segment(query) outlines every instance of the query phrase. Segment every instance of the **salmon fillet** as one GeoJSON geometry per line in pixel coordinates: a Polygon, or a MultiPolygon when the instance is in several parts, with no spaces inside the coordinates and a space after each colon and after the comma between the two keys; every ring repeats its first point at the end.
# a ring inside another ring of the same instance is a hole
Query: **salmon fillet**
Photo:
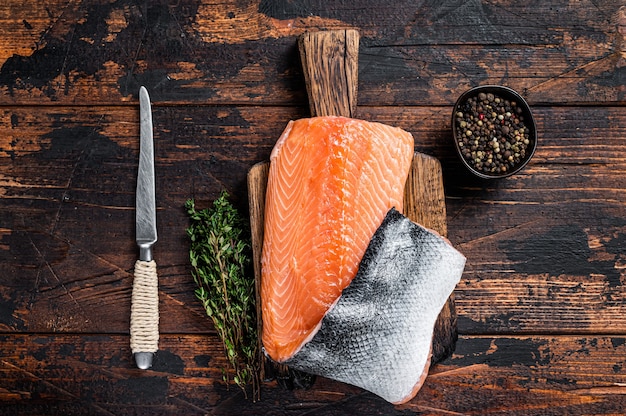
{"type": "Polygon", "coordinates": [[[291,368],[358,386],[378,395],[391,403],[400,404],[411,400],[421,388],[428,374],[434,328],[438,315],[461,278],[467,259],[440,235],[413,222],[392,208],[372,238],[360,264],[357,274],[335,304],[324,316],[319,330],[286,364],[291,368]]]}
{"type": "Polygon", "coordinates": [[[266,198],[264,232],[261,266],[262,340],[265,353],[276,362],[284,362],[294,355],[319,329],[323,317],[356,275],[362,257],[373,235],[391,208],[402,211],[403,191],[413,157],[414,143],[412,135],[404,130],[382,124],[347,118],[330,116],[305,119],[289,122],[271,153],[266,198]]]}

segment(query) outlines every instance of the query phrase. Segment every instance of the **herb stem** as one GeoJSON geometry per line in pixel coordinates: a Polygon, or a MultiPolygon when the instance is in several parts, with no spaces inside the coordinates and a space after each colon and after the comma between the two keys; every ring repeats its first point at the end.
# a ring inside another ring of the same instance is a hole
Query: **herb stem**
{"type": "MultiPolygon", "coordinates": [[[[185,205],[190,219],[190,225],[186,232],[191,242],[189,255],[192,268],[192,275],[197,286],[195,293],[211,319],[223,343],[225,355],[234,374],[233,381],[246,393],[246,386],[252,385],[253,399],[257,399],[259,395],[257,348],[256,313],[254,279],[249,276],[248,269],[251,257],[251,248],[249,231],[247,224],[228,200],[228,194],[224,190],[210,209],[196,210],[194,200],[188,200],[185,205]]],[[[224,380],[228,381],[229,373],[224,370],[224,380]]]]}

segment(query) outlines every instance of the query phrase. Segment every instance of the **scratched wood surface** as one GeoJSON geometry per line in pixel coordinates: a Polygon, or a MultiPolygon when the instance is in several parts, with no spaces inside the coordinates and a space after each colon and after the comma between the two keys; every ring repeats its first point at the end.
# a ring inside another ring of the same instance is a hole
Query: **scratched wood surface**
{"type": "Polygon", "coordinates": [[[626,404],[626,102],[626,9],[622,0],[583,1],[360,1],[260,0],[148,2],[44,0],[31,4],[10,0],[0,4],[0,415],[67,414],[368,415],[443,414],[497,415],[622,414],[626,404]],[[449,240],[468,257],[465,273],[455,292],[459,339],[452,357],[433,367],[423,389],[413,401],[397,408],[358,388],[319,378],[309,390],[286,390],[270,380],[263,385],[260,402],[245,400],[239,390],[222,382],[221,369],[225,363],[217,335],[194,296],[188,261],[183,204],[191,196],[204,207],[226,188],[240,209],[247,210],[246,174],[250,167],[266,158],[287,121],[310,114],[296,40],[305,30],[357,28],[360,32],[358,117],[399,126],[415,134],[417,151],[439,158],[443,167],[449,240]],[[539,147],[530,164],[519,175],[489,183],[468,176],[453,154],[449,126],[452,103],[467,88],[489,82],[516,88],[530,103],[538,123],[539,147]],[[152,371],[135,370],[130,354],[128,328],[133,263],[137,255],[134,240],[134,193],[138,146],[138,86],[148,86],[154,104],[159,240],[154,252],[160,266],[161,347],[152,371]]]}

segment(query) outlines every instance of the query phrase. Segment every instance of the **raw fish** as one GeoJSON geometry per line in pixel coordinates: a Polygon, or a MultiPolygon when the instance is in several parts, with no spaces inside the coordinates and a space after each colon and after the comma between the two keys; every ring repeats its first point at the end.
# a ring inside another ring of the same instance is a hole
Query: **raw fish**
{"type": "Polygon", "coordinates": [[[264,232],[261,266],[262,341],[265,353],[274,361],[282,362],[290,358],[315,334],[321,323],[323,317],[357,273],[359,263],[374,233],[392,207],[402,210],[403,194],[414,151],[414,141],[410,133],[396,127],[361,120],[332,116],[296,120],[289,123],[271,153],[266,198],[264,232]]]}
{"type": "Polygon", "coordinates": [[[395,404],[403,403],[413,398],[423,384],[429,369],[433,331],[437,317],[462,275],[466,259],[447,240],[436,233],[414,223],[392,208],[369,244],[355,278],[323,319],[319,331],[286,364],[292,368],[344,382],[363,388],[395,404]]]}

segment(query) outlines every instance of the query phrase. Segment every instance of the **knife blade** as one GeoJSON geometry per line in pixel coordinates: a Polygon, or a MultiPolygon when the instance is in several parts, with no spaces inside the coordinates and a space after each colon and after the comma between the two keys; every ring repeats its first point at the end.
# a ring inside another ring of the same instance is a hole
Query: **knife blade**
{"type": "Polygon", "coordinates": [[[152,254],[152,249],[157,240],[155,176],[152,116],[150,100],[147,89],[142,86],[139,91],[140,111],[140,146],[136,195],[136,241],[139,248],[139,258],[135,264],[132,295],[130,331],[131,350],[138,368],[145,369],[151,368],[154,354],[158,349],[159,325],[158,298],[158,285],[157,266],[152,254]]]}

